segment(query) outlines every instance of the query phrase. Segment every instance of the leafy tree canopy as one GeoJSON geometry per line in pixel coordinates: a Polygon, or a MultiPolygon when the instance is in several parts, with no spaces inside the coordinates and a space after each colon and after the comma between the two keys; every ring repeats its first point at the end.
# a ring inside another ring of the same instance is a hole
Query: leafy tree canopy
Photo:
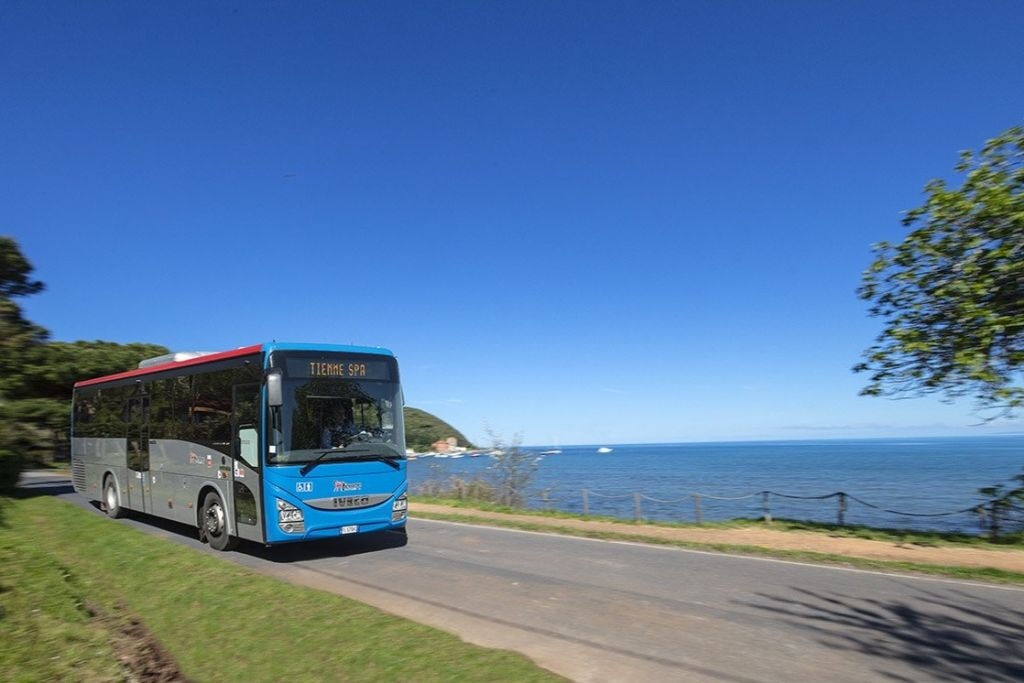
{"type": "Polygon", "coordinates": [[[156,344],[136,343],[124,344],[98,340],[97,341],[51,342],[41,345],[28,354],[27,360],[17,377],[18,384],[12,386],[10,396],[18,398],[37,398],[70,399],[74,383],[81,380],[135,369],[140,360],[168,353],[168,348],[156,344]]]}
{"type": "Polygon", "coordinates": [[[133,369],[141,359],[167,353],[163,346],[148,344],[120,344],[104,341],[48,342],[48,331],[24,318],[21,308],[11,299],[41,292],[44,284],[32,278],[33,267],[12,238],[0,236],[0,433],[0,450],[45,459],[67,448],[67,428],[70,416],[70,402],[74,381],[133,369]]]}
{"type": "Polygon", "coordinates": [[[44,290],[44,283],[31,279],[30,276],[34,268],[21,251],[14,239],[6,236],[0,236],[0,297],[7,298],[30,295],[44,290]]]}
{"type": "Polygon", "coordinates": [[[1022,373],[1024,361],[1024,127],[1015,127],[988,141],[978,153],[964,152],[955,170],[964,176],[960,187],[949,187],[943,180],[934,180],[925,186],[926,203],[908,212],[902,223],[911,230],[900,244],[881,243],[875,246],[876,258],[863,277],[858,294],[870,303],[870,314],[884,320],[883,330],[853,370],[870,374],[862,395],[912,395],[937,394],[948,400],[971,394],[987,417],[1009,415],[1024,404],[1022,373]]]}

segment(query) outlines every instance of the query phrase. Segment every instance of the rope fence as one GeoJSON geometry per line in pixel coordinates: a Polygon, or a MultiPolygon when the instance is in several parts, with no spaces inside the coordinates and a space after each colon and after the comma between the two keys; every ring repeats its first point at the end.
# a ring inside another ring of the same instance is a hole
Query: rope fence
{"type": "MultiPolygon", "coordinates": [[[[518,492],[514,499],[527,507],[574,512],[589,516],[595,513],[612,517],[647,521],[652,515],[660,519],[684,520],[691,517],[687,509],[692,509],[692,519],[699,525],[706,520],[706,506],[712,508],[712,518],[728,519],[728,513],[721,506],[748,500],[760,508],[746,509],[768,523],[772,522],[774,512],[780,512],[792,518],[794,508],[774,501],[789,501],[823,502],[835,499],[835,523],[840,526],[847,525],[847,515],[851,504],[893,516],[923,520],[968,515],[975,516],[980,529],[993,538],[1010,525],[1024,526],[1024,506],[1008,498],[991,500],[955,510],[928,512],[895,509],[876,504],[841,490],[821,495],[796,495],[770,490],[759,491],[743,495],[723,496],[695,492],[672,498],[664,498],[634,491],[600,491],[587,488],[573,489],[550,487],[536,491],[518,492]],[[716,505],[720,514],[714,514],[716,505]]],[[[494,488],[474,489],[480,483],[453,478],[454,486],[445,488],[442,481],[428,480],[419,488],[428,495],[445,495],[466,500],[493,500],[494,488]],[[432,490],[427,490],[428,481],[432,490]]],[[[820,522],[820,514],[813,515],[820,522]]]]}
{"type": "Polygon", "coordinates": [[[630,516],[636,521],[646,521],[648,517],[645,502],[663,506],[692,506],[693,520],[699,525],[705,521],[704,506],[707,501],[731,502],[760,499],[761,519],[770,523],[773,519],[772,498],[796,501],[823,501],[836,499],[835,519],[838,526],[846,525],[846,517],[851,503],[892,515],[910,518],[937,518],[968,514],[976,515],[981,529],[996,536],[1006,522],[1024,522],[1024,507],[1008,501],[992,500],[956,510],[937,512],[923,512],[892,509],[878,505],[843,491],[819,495],[796,495],[766,490],[739,496],[719,496],[696,492],[676,498],[662,498],[639,492],[623,493],[607,493],[586,488],[559,491],[550,488],[524,495],[524,499],[540,503],[541,509],[550,510],[560,509],[568,511],[580,510],[585,517],[592,514],[594,501],[616,502],[620,517],[630,516]],[[624,501],[631,501],[627,508],[624,501]]]}
{"type": "MultiPolygon", "coordinates": [[[[997,501],[987,502],[956,510],[940,512],[916,512],[892,509],[877,505],[848,493],[841,491],[820,495],[795,495],[767,490],[740,496],[718,496],[696,492],[679,498],[665,499],[638,492],[619,494],[609,494],[584,488],[578,492],[584,514],[589,514],[590,500],[596,498],[612,501],[633,499],[637,518],[641,518],[642,502],[646,501],[666,505],[676,505],[692,501],[695,508],[695,517],[702,517],[699,511],[704,500],[729,502],[761,498],[763,507],[770,511],[770,501],[772,497],[789,500],[822,501],[835,498],[837,502],[837,522],[843,523],[842,513],[848,509],[849,501],[878,511],[900,516],[926,518],[951,516],[978,512],[997,503],[997,501]]],[[[566,500],[566,495],[553,496],[551,488],[536,494],[527,495],[529,499],[552,503],[566,500]]],[[[1024,508],[1011,503],[1003,507],[1024,513],[1024,508]]]]}

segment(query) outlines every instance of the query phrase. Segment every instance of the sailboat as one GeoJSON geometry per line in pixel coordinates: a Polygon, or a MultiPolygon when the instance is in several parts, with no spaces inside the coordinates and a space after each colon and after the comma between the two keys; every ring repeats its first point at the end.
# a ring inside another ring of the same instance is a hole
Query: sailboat
{"type": "Polygon", "coordinates": [[[608,447],[600,447],[597,449],[597,453],[602,454],[606,454],[612,452],[613,449],[608,447]]]}

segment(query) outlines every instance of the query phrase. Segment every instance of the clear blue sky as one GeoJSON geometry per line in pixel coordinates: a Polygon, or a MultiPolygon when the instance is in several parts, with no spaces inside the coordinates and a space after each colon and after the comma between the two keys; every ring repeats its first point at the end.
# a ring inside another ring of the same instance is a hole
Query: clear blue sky
{"type": "Polygon", "coordinates": [[[712,2],[294,3],[3,3],[0,14],[0,230],[19,239],[49,290],[24,302],[29,315],[59,338],[159,342],[175,349],[222,349],[271,339],[385,345],[400,356],[408,403],[436,412],[479,439],[485,422],[507,434],[522,431],[527,442],[579,443],[976,433],[968,404],[858,398],[861,380],[849,371],[878,328],[854,293],[874,241],[900,238],[899,212],[919,204],[925,181],[950,172],[958,154],[1024,118],[1024,4],[1017,2],[712,2]]]}

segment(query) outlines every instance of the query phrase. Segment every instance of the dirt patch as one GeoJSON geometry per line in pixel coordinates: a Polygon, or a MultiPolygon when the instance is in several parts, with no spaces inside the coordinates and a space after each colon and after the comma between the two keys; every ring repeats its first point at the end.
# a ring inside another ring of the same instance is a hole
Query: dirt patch
{"type": "Polygon", "coordinates": [[[127,673],[130,681],[141,683],[186,683],[190,680],[181,672],[173,658],[147,629],[142,621],[126,612],[120,606],[115,613],[106,612],[92,604],[86,604],[86,611],[95,623],[107,632],[114,652],[127,673]]]}
{"type": "Polygon", "coordinates": [[[820,552],[868,559],[959,567],[992,568],[1024,573],[1024,550],[1016,549],[939,546],[931,547],[885,541],[833,536],[821,532],[805,531],[786,531],[758,528],[714,529],[661,527],[654,525],[636,525],[602,521],[555,518],[494,512],[424,503],[410,503],[410,513],[414,516],[417,511],[439,514],[471,516],[479,518],[523,522],[541,526],[560,527],[601,532],[611,532],[649,537],[653,539],[713,544],[747,545],[775,549],[820,552]]]}

